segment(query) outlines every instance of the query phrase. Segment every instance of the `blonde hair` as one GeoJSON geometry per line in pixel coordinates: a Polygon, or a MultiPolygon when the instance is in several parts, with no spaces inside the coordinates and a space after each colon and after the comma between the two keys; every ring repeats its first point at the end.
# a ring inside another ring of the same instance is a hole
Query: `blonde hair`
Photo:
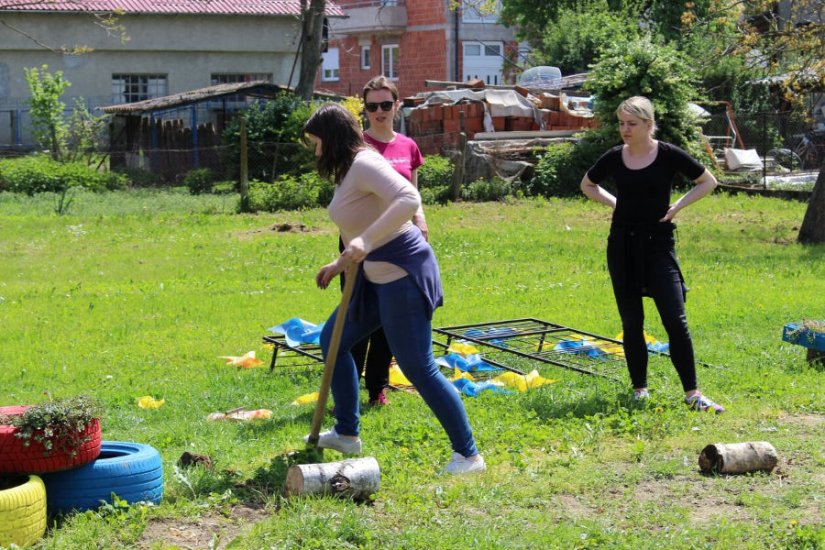
{"type": "Polygon", "coordinates": [[[651,122],[651,136],[657,129],[654,110],[652,102],[647,98],[643,96],[633,96],[623,101],[618,107],[616,111],[617,116],[623,111],[639,118],[642,120],[651,122]]]}

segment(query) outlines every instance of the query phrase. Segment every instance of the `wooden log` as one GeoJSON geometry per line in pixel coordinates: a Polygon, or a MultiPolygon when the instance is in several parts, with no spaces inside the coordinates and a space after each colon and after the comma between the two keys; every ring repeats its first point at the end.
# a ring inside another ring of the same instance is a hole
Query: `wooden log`
{"type": "Polygon", "coordinates": [[[763,441],[731,444],[712,444],[705,447],[699,457],[699,467],[704,472],[712,472],[722,474],[736,474],[757,471],[771,471],[776,467],[778,459],[776,450],[770,443],[763,441]]]}
{"type": "Polygon", "coordinates": [[[379,489],[380,473],[378,462],[374,457],[355,458],[337,462],[301,465],[295,465],[289,468],[285,482],[287,494],[292,495],[325,494],[350,498],[354,500],[366,500],[379,489]]]}

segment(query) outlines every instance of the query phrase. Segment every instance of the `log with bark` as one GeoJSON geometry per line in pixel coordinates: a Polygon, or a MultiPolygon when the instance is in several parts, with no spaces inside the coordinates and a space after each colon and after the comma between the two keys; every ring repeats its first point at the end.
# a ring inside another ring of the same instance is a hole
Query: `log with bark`
{"type": "Polygon", "coordinates": [[[770,443],[763,441],[731,444],[712,444],[705,447],[699,457],[699,467],[704,472],[712,472],[722,474],[736,474],[757,471],[771,471],[776,467],[778,459],[776,450],[770,443]]]}
{"type": "Polygon", "coordinates": [[[374,457],[364,457],[336,462],[315,464],[295,465],[289,468],[286,479],[286,491],[288,495],[326,494],[350,498],[357,501],[366,500],[379,489],[380,475],[379,465],[374,457]]]}

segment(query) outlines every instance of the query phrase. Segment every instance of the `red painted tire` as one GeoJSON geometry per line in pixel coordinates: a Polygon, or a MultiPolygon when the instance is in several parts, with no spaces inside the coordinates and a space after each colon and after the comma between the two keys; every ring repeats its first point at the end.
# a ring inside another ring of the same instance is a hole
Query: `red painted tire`
{"type": "MultiPolygon", "coordinates": [[[[99,420],[94,418],[80,435],[89,440],[82,444],[77,453],[72,457],[67,453],[56,450],[47,453],[41,442],[31,441],[30,446],[25,446],[23,440],[15,436],[18,429],[12,426],[0,424],[0,473],[23,474],[37,474],[60,471],[75,468],[90,463],[99,456],[101,448],[101,429],[99,420]]],[[[0,415],[12,416],[21,415],[30,406],[14,406],[10,407],[0,407],[0,415]]]]}

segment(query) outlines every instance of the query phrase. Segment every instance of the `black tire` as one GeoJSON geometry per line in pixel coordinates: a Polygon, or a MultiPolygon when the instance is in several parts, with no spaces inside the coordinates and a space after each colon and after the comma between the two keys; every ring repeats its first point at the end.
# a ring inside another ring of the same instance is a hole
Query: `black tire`
{"type": "Polygon", "coordinates": [[[44,475],[43,480],[46,487],[48,508],[50,513],[65,513],[73,510],[82,511],[97,508],[105,503],[113,503],[113,493],[120,499],[130,504],[143,501],[160,503],[163,493],[163,474],[161,458],[157,450],[148,445],[130,442],[102,441],[100,458],[85,466],[74,470],[44,475]]]}
{"type": "Polygon", "coordinates": [[[47,524],[46,490],[43,482],[37,475],[19,476],[19,483],[6,489],[0,491],[0,547],[15,545],[25,547],[35,543],[42,537],[45,532],[47,524]]]}

